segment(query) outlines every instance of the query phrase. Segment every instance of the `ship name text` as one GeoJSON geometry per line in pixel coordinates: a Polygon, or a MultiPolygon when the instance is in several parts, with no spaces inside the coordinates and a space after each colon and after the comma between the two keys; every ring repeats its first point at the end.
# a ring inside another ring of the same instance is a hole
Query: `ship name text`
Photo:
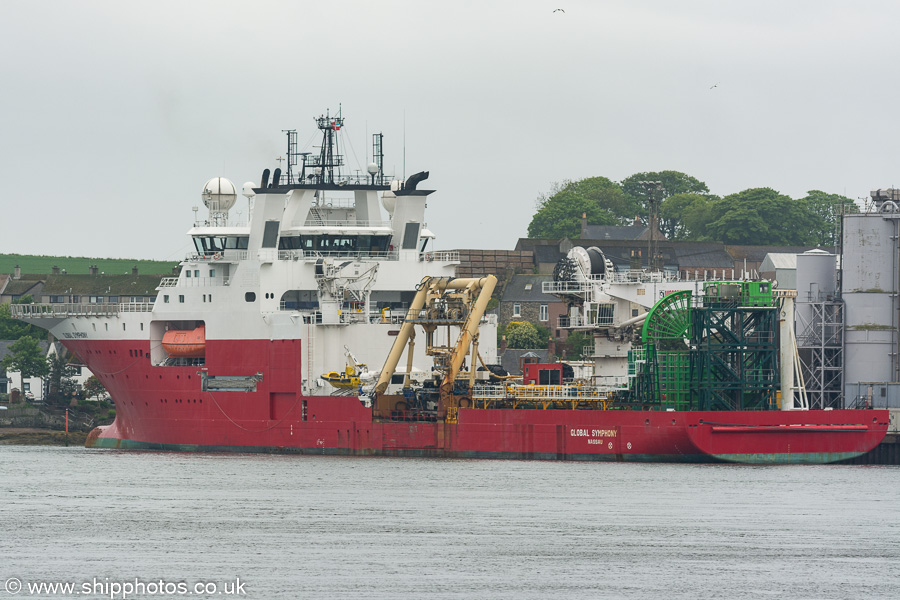
{"type": "Polygon", "coordinates": [[[570,437],[591,437],[595,438],[600,437],[616,437],[618,432],[614,429],[584,429],[574,428],[570,430],[570,437]]]}

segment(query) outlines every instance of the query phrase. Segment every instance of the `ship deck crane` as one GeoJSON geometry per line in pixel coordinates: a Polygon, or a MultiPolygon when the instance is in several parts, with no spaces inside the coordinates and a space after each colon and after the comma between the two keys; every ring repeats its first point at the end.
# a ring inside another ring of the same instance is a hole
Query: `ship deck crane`
{"type": "Polygon", "coordinates": [[[441,375],[438,391],[437,419],[444,420],[459,407],[459,399],[454,392],[455,383],[467,354],[471,352],[472,358],[469,373],[469,388],[473,386],[475,376],[479,325],[497,282],[496,277],[490,275],[480,278],[425,277],[417,288],[417,292],[408,310],[407,315],[384,365],[375,388],[376,397],[384,393],[401,357],[405,345],[409,344],[409,356],[411,360],[415,336],[415,325],[420,325],[426,332],[426,354],[435,357],[435,371],[441,375]],[[447,343],[443,345],[437,343],[435,333],[440,327],[447,327],[447,343]],[[455,344],[451,345],[451,329],[454,325],[460,329],[455,344]]]}

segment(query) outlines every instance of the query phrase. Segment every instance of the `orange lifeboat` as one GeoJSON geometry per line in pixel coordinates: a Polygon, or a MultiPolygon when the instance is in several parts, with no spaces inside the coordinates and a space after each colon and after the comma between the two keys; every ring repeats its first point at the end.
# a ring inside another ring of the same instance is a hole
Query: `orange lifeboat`
{"type": "Polygon", "coordinates": [[[205,356],[205,325],[202,325],[193,330],[171,330],[164,333],[162,341],[162,346],[164,350],[170,357],[183,358],[201,358],[205,356]]]}

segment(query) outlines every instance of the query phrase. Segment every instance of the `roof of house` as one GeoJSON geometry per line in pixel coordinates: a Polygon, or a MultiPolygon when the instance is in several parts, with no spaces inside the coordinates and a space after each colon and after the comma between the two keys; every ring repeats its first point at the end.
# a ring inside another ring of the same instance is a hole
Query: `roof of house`
{"type": "MultiPolygon", "coordinates": [[[[12,353],[9,348],[12,344],[15,344],[17,340],[0,340],[0,361],[8,355],[12,353]]],[[[39,340],[38,343],[41,350],[45,356],[48,352],[50,345],[46,340],[39,340]]]]}
{"type": "Polygon", "coordinates": [[[6,286],[10,277],[10,275],[6,274],[0,274],[0,294],[4,294],[4,289],[6,286]]]}
{"type": "Polygon", "coordinates": [[[514,275],[507,284],[502,295],[501,302],[540,302],[545,303],[560,302],[559,297],[542,293],[542,283],[546,281],[551,281],[554,279],[549,275],[514,275]]]}
{"type": "Polygon", "coordinates": [[[768,253],[761,263],[759,270],[762,271],[769,271],[775,269],[796,269],[797,265],[797,254],[793,253],[768,253]]]}
{"type": "Polygon", "coordinates": [[[618,226],[596,225],[584,225],[581,238],[599,241],[608,240],[617,240],[621,241],[628,240],[638,240],[648,229],[646,225],[639,225],[618,226]]]}
{"type": "Polygon", "coordinates": [[[45,281],[46,276],[40,275],[23,275],[19,278],[10,278],[5,288],[2,293],[6,295],[18,296],[26,294],[45,281]]]}
{"type": "Polygon", "coordinates": [[[541,245],[533,247],[533,255],[536,264],[554,264],[567,255],[561,251],[557,245],[541,245]]]}
{"type": "Polygon", "coordinates": [[[683,268],[699,267],[712,268],[731,268],[735,265],[733,258],[727,251],[725,245],[720,242],[665,242],[673,249],[677,259],[678,267],[683,268]]]}
{"type": "Polygon", "coordinates": [[[515,250],[519,251],[528,250],[532,250],[541,246],[553,246],[558,247],[561,241],[560,239],[530,238],[519,238],[515,247],[515,250]]]}
{"type": "MultiPolygon", "coordinates": [[[[647,240],[603,240],[584,239],[575,241],[575,245],[587,248],[594,246],[598,247],[609,260],[613,262],[617,269],[629,269],[639,261],[646,264],[649,249],[647,240]]],[[[677,258],[671,247],[671,243],[660,241],[657,246],[657,251],[662,257],[662,264],[666,266],[673,266],[677,264],[677,258]]]]}
{"type": "Polygon", "coordinates": [[[508,349],[500,356],[501,365],[507,372],[513,375],[521,375],[522,371],[520,365],[522,356],[528,354],[537,358],[539,362],[547,362],[549,350],[545,349],[508,349]]]}
{"type": "MultiPolygon", "coordinates": [[[[760,262],[770,253],[792,253],[797,254],[805,252],[809,250],[818,249],[814,246],[780,246],[726,245],[727,252],[736,260],[741,260],[745,259],[749,261],[760,262]]],[[[834,248],[828,247],[823,247],[827,252],[833,252],[834,248]]]]}
{"type": "Polygon", "coordinates": [[[158,275],[139,275],[125,274],[121,275],[99,274],[61,274],[48,276],[42,292],[46,295],[79,294],[155,296],[162,277],[158,275]]]}

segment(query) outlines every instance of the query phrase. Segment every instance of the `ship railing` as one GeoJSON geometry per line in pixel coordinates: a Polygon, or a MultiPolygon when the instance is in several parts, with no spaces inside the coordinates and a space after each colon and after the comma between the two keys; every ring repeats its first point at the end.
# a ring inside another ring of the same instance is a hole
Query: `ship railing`
{"type": "Polygon", "coordinates": [[[593,400],[606,400],[611,392],[618,388],[611,386],[589,385],[527,385],[512,384],[508,385],[498,385],[476,386],[471,397],[481,399],[502,399],[506,398],[520,400],[550,401],[593,400]]]}
{"type": "Polygon", "coordinates": [[[119,312],[151,312],[153,309],[153,303],[119,303],[118,306],[119,312]]]}
{"type": "Polygon", "coordinates": [[[615,323],[612,314],[598,314],[595,319],[587,319],[581,315],[572,316],[568,315],[559,315],[557,326],[560,328],[573,328],[599,326],[611,326],[615,323]]]}
{"type": "Polygon", "coordinates": [[[756,272],[738,272],[734,269],[724,269],[701,269],[677,271],[653,271],[641,269],[633,269],[608,273],[601,275],[592,275],[589,279],[574,281],[550,281],[542,283],[542,292],[549,294],[582,294],[591,292],[596,284],[607,283],[640,283],[690,281],[731,281],[756,277],[756,272]]]}
{"type": "MultiPolygon", "coordinates": [[[[454,312],[454,307],[442,310],[427,309],[423,309],[410,316],[408,310],[403,313],[407,321],[413,323],[431,323],[453,325],[461,325],[466,319],[468,313],[462,311],[454,312]]],[[[496,320],[496,315],[485,315],[481,317],[480,324],[494,324],[496,320]]]]}
{"type": "Polygon", "coordinates": [[[217,287],[229,285],[230,281],[229,277],[187,277],[183,278],[175,277],[167,277],[162,279],[157,289],[162,288],[177,287],[217,287]]]}
{"type": "Polygon", "coordinates": [[[294,260],[314,261],[320,258],[328,258],[332,257],[341,258],[375,259],[385,261],[400,261],[400,253],[397,251],[353,251],[349,250],[343,251],[317,251],[293,249],[295,250],[278,250],[278,259],[283,261],[294,260]]]}
{"type": "Polygon", "coordinates": [[[335,220],[313,219],[308,219],[304,225],[304,227],[314,228],[319,227],[330,227],[383,228],[391,228],[391,222],[382,220],[372,220],[368,221],[362,220],[335,220]]]}
{"type": "Polygon", "coordinates": [[[230,249],[222,251],[212,251],[187,253],[185,260],[193,262],[214,262],[218,261],[229,262],[235,262],[247,260],[250,253],[246,250],[236,250],[230,249]]]}
{"type": "Polygon", "coordinates": [[[632,269],[610,273],[605,275],[596,277],[612,283],[635,283],[658,282],[691,281],[732,281],[736,278],[747,278],[748,273],[741,274],[733,268],[723,268],[721,269],[698,269],[675,271],[654,271],[642,269],[632,269]]]}
{"type": "Polygon", "coordinates": [[[630,269],[625,271],[609,273],[604,276],[605,281],[616,283],[635,283],[658,282],[675,280],[676,277],[663,271],[651,271],[640,269],[630,269]]]}
{"type": "Polygon", "coordinates": [[[205,227],[215,228],[224,227],[233,228],[248,227],[249,223],[243,220],[239,221],[238,220],[228,221],[204,220],[195,219],[194,223],[194,227],[198,228],[205,227]]]}
{"type": "MultiPolygon", "coordinates": [[[[355,198],[337,197],[324,197],[324,192],[322,192],[323,197],[319,199],[317,204],[312,205],[311,208],[320,211],[335,208],[354,208],[356,204],[355,198]]],[[[364,185],[368,183],[368,177],[356,175],[345,175],[342,182],[339,185],[343,184],[364,185]]],[[[312,160],[306,164],[306,167],[315,166],[312,160]]]]}
{"type": "Polygon", "coordinates": [[[595,281],[547,281],[542,283],[542,292],[546,294],[581,294],[591,292],[594,288],[595,281]]]}
{"type": "Polygon", "coordinates": [[[419,260],[427,262],[437,261],[438,262],[460,262],[460,256],[458,251],[436,251],[432,252],[428,252],[420,253],[419,260]]]}
{"type": "Polygon", "coordinates": [[[359,251],[349,250],[319,251],[294,249],[287,250],[283,249],[278,251],[278,259],[283,261],[296,260],[313,261],[322,258],[354,258],[364,260],[397,261],[406,260],[412,260],[420,262],[460,262],[460,256],[458,251],[446,251],[420,252],[415,254],[407,253],[401,254],[398,250],[380,251],[359,251]]]}
{"type": "Polygon", "coordinates": [[[393,324],[403,324],[406,316],[405,311],[401,314],[393,313],[383,313],[372,319],[372,323],[393,324]]]}
{"type": "Polygon", "coordinates": [[[101,304],[79,303],[42,303],[38,304],[11,304],[11,316],[21,319],[34,318],[64,318],[74,316],[112,316],[122,312],[150,312],[154,306],[150,303],[119,303],[101,304]]]}
{"type": "Polygon", "coordinates": [[[507,385],[479,385],[473,388],[472,398],[497,399],[507,398],[507,385]]]}

